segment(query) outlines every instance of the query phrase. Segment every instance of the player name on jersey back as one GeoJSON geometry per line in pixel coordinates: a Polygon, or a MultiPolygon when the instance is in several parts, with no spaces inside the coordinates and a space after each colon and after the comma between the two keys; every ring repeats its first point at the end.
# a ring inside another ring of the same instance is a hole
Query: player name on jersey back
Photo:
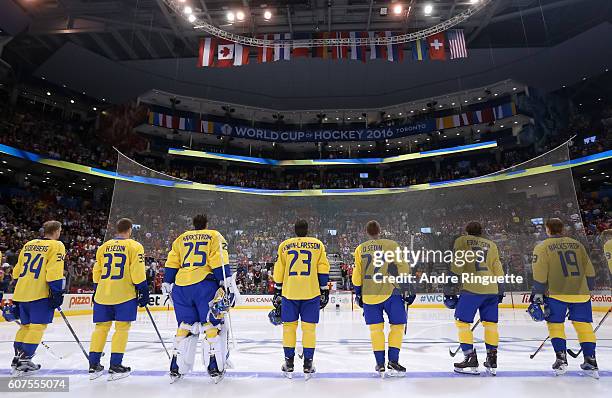
{"type": "Polygon", "coordinates": [[[176,285],[181,286],[187,286],[198,283],[212,274],[214,270],[230,263],[227,248],[227,244],[223,236],[217,230],[193,230],[185,232],[174,240],[165,265],[167,268],[178,269],[175,281],[176,285]]]}
{"type": "Polygon", "coordinates": [[[63,278],[64,266],[65,247],[61,241],[46,239],[36,239],[26,243],[21,251],[16,265],[13,270],[13,279],[18,279],[13,298],[15,301],[26,302],[33,301],[49,297],[49,287],[48,282],[59,280],[63,278]]]}
{"type": "Polygon", "coordinates": [[[95,302],[99,304],[110,305],[119,304],[136,298],[136,291],[135,286],[145,280],[144,248],[141,244],[131,239],[111,239],[100,246],[96,254],[96,263],[93,270],[93,280],[97,287],[94,298],[95,302]]]}

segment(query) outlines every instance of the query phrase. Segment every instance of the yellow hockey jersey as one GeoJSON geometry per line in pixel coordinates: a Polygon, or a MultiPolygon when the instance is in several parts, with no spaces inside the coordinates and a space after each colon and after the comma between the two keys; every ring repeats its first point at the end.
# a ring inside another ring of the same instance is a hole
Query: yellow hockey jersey
{"type": "Polygon", "coordinates": [[[405,262],[397,261],[390,263],[385,262],[380,266],[376,266],[375,260],[377,256],[381,256],[384,254],[377,254],[391,251],[395,252],[399,245],[397,242],[387,239],[378,239],[364,242],[357,247],[354,253],[354,267],[352,277],[352,282],[354,286],[361,286],[362,299],[365,304],[378,304],[383,302],[389,298],[393,293],[395,289],[408,288],[408,282],[400,284],[391,282],[381,278],[388,276],[408,275],[411,271],[409,264],[405,262]]]}
{"type": "Polygon", "coordinates": [[[321,241],[312,237],[296,237],[285,240],[278,247],[278,256],[274,266],[273,277],[275,283],[282,284],[282,296],[291,300],[305,300],[312,299],[320,295],[319,274],[329,274],[330,266],[327,257],[325,247],[321,241]]]}
{"type": "Polygon", "coordinates": [[[591,298],[586,278],[595,276],[594,268],[584,246],[576,240],[568,237],[554,237],[546,239],[534,248],[532,262],[533,277],[535,281],[547,285],[549,296],[561,301],[574,303],[587,301],[591,298]]]}
{"type": "Polygon", "coordinates": [[[135,286],[146,280],[145,269],[144,249],[141,244],[132,239],[127,239],[115,238],[106,242],[99,247],[96,254],[96,262],[93,269],[93,281],[97,286],[94,301],[99,304],[108,305],[113,305],[123,303],[136,298],[136,290],[135,286]]]}
{"type": "Polygon", "coordinates": [[[612,239],[609,239],[604,245],[604,254],[610,271],[612,274],[612,239]]]}
{"type": "Polygon", "coordinates": [[[173,242],[171,251],[169,252],[165,267],[169,268],[178,269],[175,281],[175,284],[179,286],[186,286],[198,283],[203,280],[216,269],[230,263],[227,248],[227,244],[224,238],[218,231],[206,229],[204,230],[195,230],[187,231],[182,234],[173,242]]]}
{"type": "Polygon", "coordinates": [[[63,279],[65,250],[64,244],[61,241],[48,239],[35,239],[26,243],[19,254],[18,261],[13,270],[12,277],[17,280],[13,300],[20,302],[28,302],[50,297],[49,287],[48,282],[63,279]]]}
{"type": "Polygon", "coordinates": [[[451,266],[451,272],[460,277],[460,282],[461,290],[476,294],[499,294],[499,288],[497,282],[489,283],[485,283],[470,277],[494,277],[503,276],[504,272],[501,263],[497,246],[493,241],[482,237],[471,235],[463,235],[456,239],[454,243],[454,257],[451,266]],[[472,252],[466,257],[472,261],[464,261],[466,254],[472,252]],[[463,278],[468,279],[462,283],[463,278]]]}

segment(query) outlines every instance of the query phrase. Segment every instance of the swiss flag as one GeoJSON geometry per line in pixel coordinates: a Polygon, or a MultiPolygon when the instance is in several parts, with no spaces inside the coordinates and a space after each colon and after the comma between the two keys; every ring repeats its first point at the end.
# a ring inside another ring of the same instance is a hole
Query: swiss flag
{"type": "Polygon", "coordinates": [[[446,60],[446,41],[444,33],[439,33],[431,36],[427,38],[427,42],[429,47],[429,58],[432,60],[446,60]]]}
{"type": "Polygon", "coordinates": [[[217,49],[217,58],[216,67],[229,67],[233,66],[234,62],[235,43],[225,42],[219,42],[217,49]]]}

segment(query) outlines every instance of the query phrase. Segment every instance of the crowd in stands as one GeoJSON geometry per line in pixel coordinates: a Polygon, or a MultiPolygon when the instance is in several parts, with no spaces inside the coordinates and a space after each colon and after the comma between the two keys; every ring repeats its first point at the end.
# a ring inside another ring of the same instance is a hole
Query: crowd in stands
{"type": "MultiPolygon", "coordinates": [[[[143,221],[143,227],[134,237],[143,243],[147,251],[147,280],[152,291],[160,293],[164,260],[172,240],[189,225],[187,216],[195,214],[198,198],[184,207],[155,207],[138,200],[138,194],[129,192],[133,197],[124,201],[119,198],[117,212],[109,214],[110,200],[105,197],[95,202],[80,195],[73,196],[57,188],[27,183],[17,186],[6,181],[0,190],[0,249],[3,254],[0,287],[9,283],[11,267],[16,263],[18,250],[27,240],[40,236],[40,227],[46,219],[58,219],[63,225],[62,241],[66,244],[66,276],[70,292],[89,291],[96,249],[105,238],[108,219],[118,214],[133,214],[133,218],[143,221]]],[[[487,215],[485,230],[498,244],[508,270],[529,277],[530,267],[529,248],[544,237],[542,227],[531,223],[530,219],[554,214],[565,219],[572,231],[580,235],[578,225],[582,216],[586,235],[584,239],[596,261],[603,261],[598,233],[612,226],[610,199],[583,193],[579,196],[580,212],[564,203],[542,200],[519,213],[509,204],[489,203],[486,209],[457,200],[446,202],[419,198],[419,208],[392,212],[380,220],[387,236],[402,243],[441,249],[449,247],[468,221],[487,215]],[[434,233],[420,232],[420,227],[431,227],[434,233]]],[[[240,205],[246,208],[234,209],[235,202],[226,204],[229,208],[217,208],[209,215],[210,225],[220,230],[228,240],[232,264],[237,273],[237,280],[243,292],[258,294],[270,293],[273,288],[271,274],[277,245],[291,234],[290,223],[305,212],[311,229],[340,260],[336,263],[341,277],[341,286],[349,288],[353,249],[364,240],[363,225],[367,216],[351,208],[337,208],[326,215],[310,204],[295,208],[262,202],[240,205]]],[[[397,187],[435,181],[472,177],[492,173],[530,159],[541,153],[528,146],[506,149],[496,156],[490,153],[441,161],[436,169],[431,161],[393,168],[381,174],[374,168],[364,180],[356,170],[277,173],[264,169],[196,165],[175,161],[160,161],[146,152],[142,137],[128,137],[125,152],[147,166],[179,178],[213,184],[278,189],[397,187]]],[[[15,112],[0,119],[0,143],[54,158],[110,169],[116,168],[116,154],[110,145],[101,140],[93,123],[41,119],[29,112],[15,112]]],[[[573,157],[584,156],[612,148],[612,130],[605,125],[595,141],[576,139],[570,150],[573,157]]],[[[444,269],[437,262],[424,262],[416,272],[441,273],[444,269]]],[[[592,125],[579,115],[564,134],[569,135],[570,130],[592,125]]],[[[598,279],[600,286],[610,284],[603,272],[598,279]]],[[[134,116],[139,110],[131,108],[122,111],[134,116]]],[[[558,143],[551,141],[542,150],[550,149],[558,143]]],[[[428,291],[439,291],[439,286],[431,285],[428,291]]],[[[378,211],[377,205],[364,213],[378,211]]],[[[526,290],[526,285],[512,287],[526,290]]]]}

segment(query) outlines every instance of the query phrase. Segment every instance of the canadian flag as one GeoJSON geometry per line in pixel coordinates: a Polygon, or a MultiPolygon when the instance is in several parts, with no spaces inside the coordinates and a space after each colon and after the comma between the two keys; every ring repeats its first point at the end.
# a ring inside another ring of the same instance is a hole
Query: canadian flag
{"type": "Polygon", "coordinates": [[[216,67],[226,67],[239,66],[243,65],[248,64],[249,58],[249,48],[240,44],[225,41],[218,44],[217,51],[217,58],[216,67]]]}
{"type": "Polygon", "coordinates": [[[233,65],[235,45],[229,42],[220,42],[217,47],[217,61],[215,66],[220,67],[230,67],[233,65]]]}

